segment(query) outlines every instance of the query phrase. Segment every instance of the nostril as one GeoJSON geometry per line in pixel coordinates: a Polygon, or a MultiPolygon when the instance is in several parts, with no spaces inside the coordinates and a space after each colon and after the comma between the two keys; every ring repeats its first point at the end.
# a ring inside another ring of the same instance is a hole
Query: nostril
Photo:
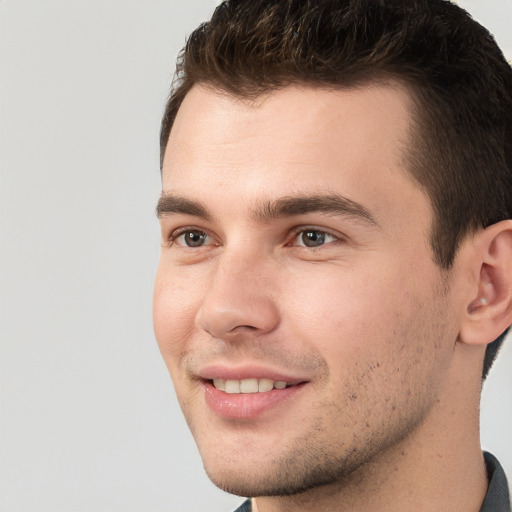
{"type": "Polygon", "coordinates": [[[242,326],[237,326],[233,329],[245,329],[253,331],[258,329],[257,328],[257,327],[250,325],[240,325],[242,326]]]}

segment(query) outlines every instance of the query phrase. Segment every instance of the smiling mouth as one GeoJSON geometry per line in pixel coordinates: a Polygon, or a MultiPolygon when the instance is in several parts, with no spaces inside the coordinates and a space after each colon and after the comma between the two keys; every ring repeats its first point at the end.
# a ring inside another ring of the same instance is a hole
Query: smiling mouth
{"type": "MultiPolygon", "coordinates": [[[[205,399],[207,405],[213,413],[225,420],[252,420],[264,418],[266,413],[270,413],[271,409],[278,409],[280,404],[284,404],[301,392],[309,381],[290,378],[285,380],[274,380],[268,376],[264,378],[257,378],[253,377],[238,379],[221,378],[211,376],[202,379],[205,399]]],[[[275,375],[277,379],[285,379],[287,377],[275,375]]]]}
{"type": "Polygon", "coordinates": [[[293,386],[285,381],[275,381],[265,378],[258,379],[256,378],[250,378],[248,379],[237,380],[227,379],[214,379],[210,381],[217,390],[223,391],[228,394],[244,394],[263,393],[271,391],[275,389],[280,390],[293,386]]]}

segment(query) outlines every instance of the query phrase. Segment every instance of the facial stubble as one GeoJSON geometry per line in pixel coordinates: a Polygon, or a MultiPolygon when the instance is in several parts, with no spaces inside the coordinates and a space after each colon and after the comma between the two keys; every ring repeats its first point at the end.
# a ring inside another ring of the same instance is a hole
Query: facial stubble
{"type": "MultiPolygon", "coordinates": [[[[385,459],[411,436],[420,427],[437,400],[442,380],[439,370],[439,339],[447,332],[447,289],[439,290],[433,314],[416,316],[403,325],[401,332],[394,332],[394,340],[380,341],[388,346],[395,342],[399,350],[408,353],[393,367],[394,356],[386,362],[374,361],[342,388],[337,399],[313,404],[318,413],[300,435],[290,436],[283,427],[280,449],[254,460],[249,456],[244,463],[243,455],[249,445],[241,442],[236,453],[219,454],[213,459],[201,445],[200,437],[196,436],[207,474],[215,485],[232,494],[243,496],[298,496],[319,488],[335,490],[363,484],[365,480],[374,478],[385,459]],[[376,395],[375,381],[380,382],[380,389],[388,389],[388,376],[401,375],[394,385],[389,386],[390,394],[376,395]],[[438,354],[430,357],[430,364],[425,363],[426,350],[438,354]],[[337,426],[344,436],[336,436],[337,426]],[[381,412],[375,417],[374,410],[381,412]]],[[[327,363],[316,361],[320,377],[319,382],[324,384],[329,378],[327,363]]],[[[238,438],[243,440],[243,426],[239,427],[238,438]]],[[[193,421],[188,422],[194,432],[193,421]]]]}

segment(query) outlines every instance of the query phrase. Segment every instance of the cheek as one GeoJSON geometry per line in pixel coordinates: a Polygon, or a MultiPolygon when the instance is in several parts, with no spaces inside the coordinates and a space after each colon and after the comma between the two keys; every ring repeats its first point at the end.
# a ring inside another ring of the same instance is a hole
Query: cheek
{"type": "MultiPolygon", "coordinates": [[[[373,273],[364,269],[360,270],[353,268],[326,268],[296,276],[290,280],[287,294],[289,307],[286,313],[291,316],[289,320],[290,325],[298,325],[302,331],[311,333],[320,347],[332,348],[333,340],[340,340],[334,346],[349,347],[353,344],[359,345],[362,338],[371,341],[373,335],[380,333],[394,318],[397,303],[407,294],[396,287],[390,294],[391,283],[396,280],[383,274],[373,273]]],[[[402,308],[407,307],[406,303],[402,308]]]]}
{"type": "Polygon", "coordinates": [[[170,371],[173,365],[181,360],[185,353],[187,342],[193,334],[195,316],[197,308],[199,293],[197,286],[192,286],[190,282],[180,279],[178,274],[169,272],[161,264],[156,275],[153,297],[153,322],[156,339],[163,357],[170,371]]]}
{"type": "Polygon", "coordinates": [[[401,279],[399,267],[390,266],[384,271],[381,265],[379,271],[371,271],[371,267],[330,269],[324,276],[320,271],[301,280],[296,276],[288,290],[288,301],[289,305],[287,323],[294,332],[294,336],[320,354],[329,367],[330,379],[337,381],[336,386],[345,380],[373,379],[384,374],[400,376],[400,369],[415,363],[420,357],[431,337],[435,339],[435,324],[439,321],[436,314],[428,309],[434,298],[434,291],[428,291],[428,280],[422,286],[401,279]]]}

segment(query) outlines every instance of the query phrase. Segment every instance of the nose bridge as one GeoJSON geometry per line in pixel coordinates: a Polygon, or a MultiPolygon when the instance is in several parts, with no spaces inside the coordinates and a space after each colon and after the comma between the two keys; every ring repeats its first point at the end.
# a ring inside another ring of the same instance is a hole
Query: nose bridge
{"type": "Polygon", "coordinates": [[[261,333],[268,332],[275,328],[279,320],[277,306],[274,299],[275,292],[271,275],[272,264],[269,257],[257,251],[252,250],[249,243],[246,247],[226,247],[215,263],[215,268],[211,276],[211,282],[205,287],[206,291],[196,316],[196,327],[208,332],[212,337],[223,338],[237,332],[242,328],[249,329],[254,332],[261,333]]]}

